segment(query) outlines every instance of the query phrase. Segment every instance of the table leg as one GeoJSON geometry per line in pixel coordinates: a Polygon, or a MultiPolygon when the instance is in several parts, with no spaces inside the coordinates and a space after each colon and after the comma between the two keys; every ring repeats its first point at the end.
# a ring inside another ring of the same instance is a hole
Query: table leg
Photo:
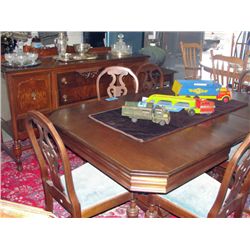
{"type": "Polygon", "coordinates": [[[157,218],[159,217],[158,210],[158,206],[155,206],[154,200],[153,199],[153,195],[145,193],[138,193],[135,195],[137,203],[142,210],[145,211],[145,218],[157,218]]]}
{"type": "Polygon", "coordinates": [[[160,217],[158,215],[157,208],[154,204],[150,204],[148,209],[145,214],[145,218],[156,218],[160,217]]]}
{"type": "Polygon", "coordinates": [[[136,199],[132,199],[130,202],[130,205],[127,209],[127,217],[130,218],[138,218],[139,210],[136,204],[136,199]]]}

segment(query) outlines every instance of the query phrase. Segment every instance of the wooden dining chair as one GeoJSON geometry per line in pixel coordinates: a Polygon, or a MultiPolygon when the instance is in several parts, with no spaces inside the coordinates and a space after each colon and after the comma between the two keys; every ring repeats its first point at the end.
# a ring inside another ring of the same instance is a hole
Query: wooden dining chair
{"type": "Polygon", "coordinates": [[[232,87],[232,90],[237,90],[238,87],[239,75],[244,69],[244,62],[242,59],[235,57],[220,55],[215,55],[211,49],[212,72],[211,76],[213,80],[219,83],[225,87],[232,87]]]}
{"type": "Polygon", "coordinates": [[[102,86],[108,86],[106,90],[109,97],[117,97],[125,95],[127,95],[129,89],[125,86],[127,85],[131,85],[131,81],[133,84],[135,94],[136,93],[138,93],[139,87],[139,82],[137,77],[132,70],[126,67],[116,66],[110,66],[101,71],[97,78],[96,83],[97,97],[99,101],[101,98],[101,90],[102,86]],[[102,81],[103,78],[103,83],[102,81]]]}
{"type": "Polygon", "coordinates": [[[161,194],[153,195],[153,203],[159,207],[172,213],[180,217],[226,217],[230,216],[235,217],[241,217],[250,187],[250,132],[234,154],[232,158],[230,159],[221,183],[207,174],[203,174],[197,177],[172,191],[166,194],[161,194]]]}
{"type": "Polygon", "coordinates": [[[200,62],[202,59],[202,44],[200,43],[185,43],[181,41],[180,44],[181,51],[182,55],[183,62],[185,73],[185,79],[201,79],[202,77],[202,67],[200,66],[200,62]]]}
{"type": "Polygon", "coordinates": [[[242,72],[239,78],[238,90],[239,92],[243,92],[250,93],[250,70],[246,70],[242,72]]]}
{"type": "Polygon", "coordinates": [[[131,193],[89,163],[86,163],[73,170],[71,168],[67,152],[63,142],[51,121],[41,113],[37,111],[28,111],[25,125],[40,166],[42,180],[45,196],[45,210],[53,212],[53,198],[73,216],[71,217],[91,217],[131,200],[131,193]],[[61,170],[63,174],[60,176],[61,170]]]}
{"type": "Polygon", "coordinates": [[[140,90],[144,91],[156,89],[162,89],[163,87],[164,81],[164,77],[163,73],[161,69],[158,65],[149,63],[145,63],[145,64],[140,65],[135,73],[139,81],[139,86],[140,90]]]}

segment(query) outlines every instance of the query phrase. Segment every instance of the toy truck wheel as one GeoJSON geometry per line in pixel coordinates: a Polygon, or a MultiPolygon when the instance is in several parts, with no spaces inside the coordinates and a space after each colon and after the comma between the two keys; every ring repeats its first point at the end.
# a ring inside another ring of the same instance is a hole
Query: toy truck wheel
{"type": "Polygon", "coordinates": [[[229,102],[229,98],[227,97],[225,97],[222,99],[224,103],[228,103],[229,102]]]}
{"type": "Polygon", "coordinates": [[[165,124],[165,121],[163,120],[162,120],[158,123],[162,126],[166,125],[165,124]]]}
{"type": "Polygon", "coordinates": [[[134,118],[131,118],[131,121],[134,123],[136,123],[138,119],[134,118]]]}
{"type": "Polygon", "coordinates": [[[169,118],[167,122],[165,123],[168,124],[169,124],[171,120],[171,119],[170,115],[169,118]]]}
{"type": "Polygon", "coordinates": [[[193,109],[189,109],[187,112],[189,116],[194,116],[195,115],[195,111],[193,109]]]}

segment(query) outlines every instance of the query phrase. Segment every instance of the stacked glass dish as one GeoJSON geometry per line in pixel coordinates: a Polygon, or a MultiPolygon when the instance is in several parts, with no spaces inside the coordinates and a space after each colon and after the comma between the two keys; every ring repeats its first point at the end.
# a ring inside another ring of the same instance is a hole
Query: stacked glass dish
{"type": "Polygon", "coordinates": [[[6,53],[4,56],[7,63],[6,65],[16,67],[20,67],[27,66],[36,65],[36,61],[38,57],[38,53],[6,53]]]}

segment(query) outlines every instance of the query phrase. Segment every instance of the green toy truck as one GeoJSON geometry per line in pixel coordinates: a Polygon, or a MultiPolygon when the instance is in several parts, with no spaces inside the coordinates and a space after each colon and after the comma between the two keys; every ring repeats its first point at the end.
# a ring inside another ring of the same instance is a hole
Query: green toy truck
{"type": "Polygon", "coordinates": [[[157,123],[163,126],[170,123],[170,115],[169,111],[164,108],[165,107],[156,106],[155,107],[153,103],[139,102],[130,102],[126,101],[124,106],[122,106],[122,116],[126,116],[130,117],[132,122],[136,123],[138,119],[148,120],[152,120],[152,122],[157,123]]]}

